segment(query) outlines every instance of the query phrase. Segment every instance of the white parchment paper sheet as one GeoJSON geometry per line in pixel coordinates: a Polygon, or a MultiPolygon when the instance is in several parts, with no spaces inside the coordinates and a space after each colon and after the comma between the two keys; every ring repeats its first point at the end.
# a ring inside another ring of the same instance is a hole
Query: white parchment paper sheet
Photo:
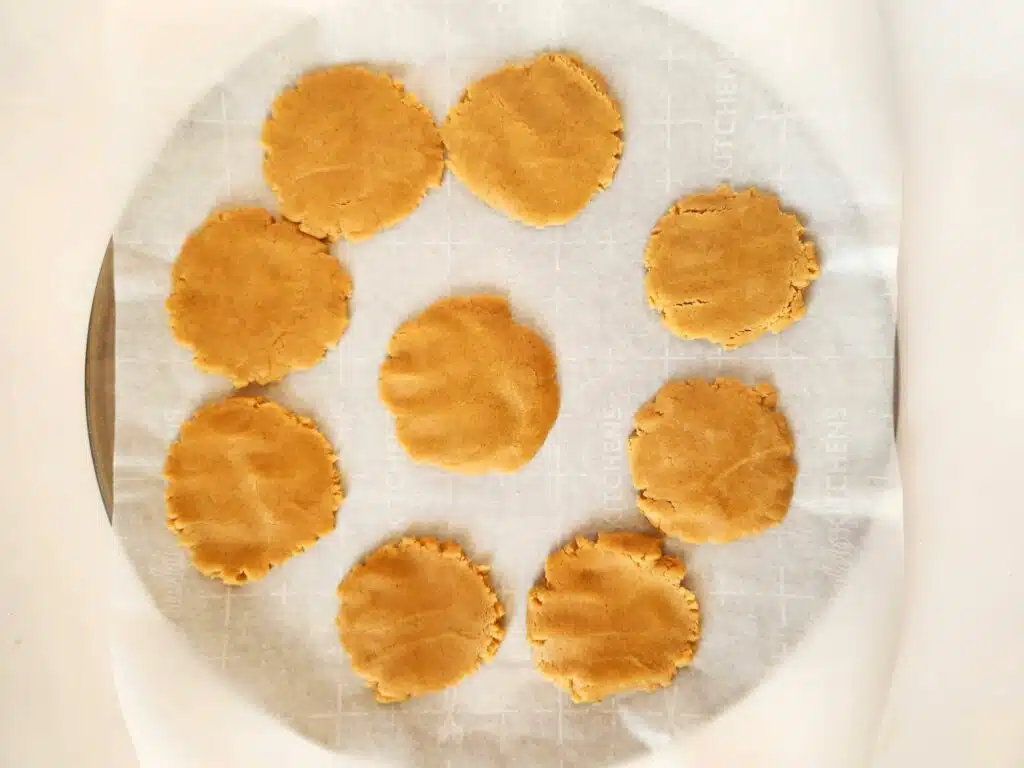
{"type": "Polygon", "coordinates": [[[824,608],[856,555],[890,475],[894,331],[890,291],[896,260],[886,212],[864,212],[838,172],[792,114],[728,53],[662,15],[630,2],[352,0],[339,3],[253,58],[200,102],[179,126],[123,217],[114,241],[117,312],[115,526],[159,607],[236,686],[301,732],[341,751],[407,766],[601,765],[626,758],[718,713],[756,685],[824,608]],[[439,122],[467,83],[506,62],[544,49],[572,49],[605,74],[624,111],[626,147],[613,185],[567,226],[537,231],[512,223],[477,201],[451,176],[408,220],[366,243],[334,248],[354,276],[352,324],[341,344],[318,366],[268,389],[268,395],[314,418],[337,446],[348,492],[334,533],[257,584],[230,590],[193,572],[164,523],[162,462],[179,426],[200,403],[228,394],[227,383],[199,373],[170,336],[163,308],[172,263],[184,237],[218,204],[275,204],[261,177],[260,126],[274,95],[308,67],[358,61],[393,71],[431,108],[439,122]],[[525,598],[550,551],[572,535],[610,528],[649,529],[634,507],[625,453],[633,412],[670,377],[727,375],[774,382],[795,435],[800,474],[786,523],[755,539],[725,546],[669,547],[686,559],[705,617],[705,633],[694,665],[663,691],[577,707],[533,670],[525,635],[525,598]],[[396,443],[390,419],[376,398],[377,371],[396,325],[441,295],[482,289],[506,294],[520,318],[543,333],[557,352],[562,398],[560,417],[536,460],[515,476],[466,478],[413,466],[396,443]],[[644,300],[642,251],[651,226],[677,197],[723,180],[769,188],[802,215],[821,252],[823,275],[811,292],[807,318],[785,332],[730,353],[668,335],[644,300]],[[408,532],[454,536],[478,559],[490,562],[508,612],[508,636],[495,661],[451,691],[400,705],[379,706],[349,669],[334,631],[335,585],[357,559],[388,538],[408,532]]]}

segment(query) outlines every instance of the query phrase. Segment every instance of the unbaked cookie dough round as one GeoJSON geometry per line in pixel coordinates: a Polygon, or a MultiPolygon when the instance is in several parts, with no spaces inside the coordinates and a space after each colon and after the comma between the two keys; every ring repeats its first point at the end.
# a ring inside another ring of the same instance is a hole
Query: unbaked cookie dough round
{"type": "Polygon", "coordinates": [[[186,238],[172,270],[172,289],[166,304],[172,333],[177,342],[193,351],[195,365],[202,370],[227,377],[236,387],[277,381],[291,371],[312,368],[342,336],[349,322],[348,302],[353,289],[350,276],[324,243],[299,231],[293,223],[276,219],[261,208],[239,208],[216,212],[186,238]]]}
{"type": "Polygon", "coordinates": [[[441,128],[451,170],[471,191],[490,206],[523,223],[537,227],[562,224],[574,218],[598,192],[610,185],[623,150],[621,114],[602,76],[573,55],[549,52],[525,64],[509,65],[469,85],[441,128]]]}
{"type": "Polygon", "coordinates": [[[748,344],[767,332],[778,333],[805,315],[804,290],[820,275],[814,244],[804,241],[804,228],[794,214],[781,211],[778,199],[752,188],[740,192],[722,185],[715,192],[695,194],[679,200],[655,225],[645,250],[645,288],[650,305],[659,312],[667,329],[682,339],[705,339],[730,350],[748,344]]]}
{"type": "Polygon", "coordinates": [[[545,565],[545,580],[531,591],[527,614],[527,631],[537,667],[546,678],[569,693],[575,702],[594,702],[611,695],[631,691],[650,691],[669,685],[681,667],[690,665],[702,630],[697,599],[681,584],[687,570],[679,559],[662,554],[661,538],[629,532],[599,533],[595,542],[581,537],[550,556],[545,565]]]}
{"type": "Polygon", "coordinates": [[[370,685],[377,700],[383,703],[397,702],[449,688],[493,658],[505,634],[500,620],[505,612],[490,583],[487,568],[472,562],[457,543],[429,538],[404,538],[382,546],[349,571],[337,589],[340,603],[337,625],[341,644],[349,656],[354,671],[370,685]]]}
{"type": "Polygon", "coordinates": [[[560,400],[554,355],[540,336],[514,320],[508,303],[503,297],[485,295],[442,299],[399,327],[393,336],[380,372],[379,389],[381,400],[394,417],[399,441],[413,461],[467,474],[515,471],[530,461],[539,450],[556,419],[560,400]]]}
{"type": "Polygon", "coordinates": [[[318,238],[363,240],[411,215],[429,189],[439,186],[444,168],[444,153],[439,131],[430,113],[403,85],[386,74],[355,66],[336,66],[304,74],[294,86],[279,94],[263,127],[262,142],[265,151],[263,171],[285,217],[300,224],[302,230],[318,238]]]}
{"type": "Polygon", "coordinates": [[[793,457],[793,441],[785,417],[776,411],[777,393],[767,382],[751,388],[734,379],[669,381],[637,412],[627,450],[634,485],[638,491],[638,506],[645,516],[664,533],[692,543],[722,543],[757,534],[781,522],[786,516],[793,491],[796,469],[793,457]]]}
{"type": "Polygon", "coordinates": [[[343,492],[333,448],[312,422],[265,398],[231,397],[200,408],[181,428],[177,441],[171,445],[164,468],[168,526],[188,550],[193,564],[201,573],[234,585],[258,580],[293,555],[305,550],[333,528],[343,492]]]}

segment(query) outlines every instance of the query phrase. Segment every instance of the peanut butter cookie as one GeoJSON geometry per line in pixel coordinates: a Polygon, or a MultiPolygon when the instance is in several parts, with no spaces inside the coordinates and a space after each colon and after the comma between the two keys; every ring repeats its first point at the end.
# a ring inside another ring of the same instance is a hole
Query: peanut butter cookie
{"type": "Polygon", "coordinates": [[[350,276],[324,243],[299,231],[293,223],[276,219],[260,208],[239,208],[216,212],[186,238],[172,270],[172,291],[166,303],[172,333],[177,342],[193,351],[195,365],[202,370],[227,377],[236,387],[277,381],[291,371],[312,368],[341,337],[349,323],[348,302],[353,289],[350,276]]]}
{"type": "Polygon", "coordinates": [[[194,565],[200,572],[231,585],[258,580],[293,555],[302,552],[335,527],[335,515],[344,495],[333,448],[311,422],[263,398],[231,397],[200,408],[181,428],[178,440],[171,446],[164,468],[168,525],[188,551],[194,565]]]}
{"type": "Polygon", "coordinates": [[[380,370],[379,390],[382,401],[394,417],[398,439],[413,461],[467,474],[517,471],[539,451],[557,416],[560,400],[554,355],[540,336],[513,319],[508,302],[502,297],[485,295],[442,299],[400,327],[389,342],[388,355],[380,370]]]}
{"type": "Polygon", "coordinates": [[[341,643],[349,657],[354,671],[369,683],[378,701],[387,703],[444,690],[472,673],[494,656],[505,634],[500,622],[504,611],[490,583],[487,568],[473,563],[455,542],[440,542],[432,538],[404,538],[379,548],[348,573],[337,589],[341,607],[336,621],[341,643]]]}
{"type": "Polygon", "coordinates": [[[535,227],[562,224],[574,218],[598,192],[610,185],[623,150],[621,114],[601,75],[573,55],[551,52],[524,64],[509,65],[471,84],[450,112],[442,128],[450,169],[478,198],[514,219],[535,227]]]}
{"type": "Polygon", "coordinates": [[[318,238],[363,240],[411,215],[429,189],[439,186],[444,168],[444,153],[439,131],[430,113],[402,84],[386,74],[355,66],[336,66],[308,73],[276,98],[263,129],[262,141],[265,152],[263,171],[285,217],[299,223],[302,230],[318,238]]]}
{"type": "Polygon", "coordinates": [[[595,542],[581,537],[550,556],[545,565],[545,580],[531,591],[526,627],[537,667],[546,678],[567,691],[575,702],[594,702],[611,695],[634,690],[650,691],[669,685],[681,667],[691,664],[702,627],[697,600],[681,583],[687,570],[679,559],[663,555],[660,538],[628,532],[599,533],[595,542]]]}
{"type": "Polygon", "coordinates": [[[754,535],[781,522],[787,514],[796,476],[792,437],[784,416],[776,411],[777,393],[767,382],[751,388],[734,379],[701,380],[671,380],[634,416],[635,431],[628,442],[628,455],[639,508],[652,523],[667,534],[692,543],[720,543],[754,535]]]}
{"type": "Polygon", "coordinates": [[[778,333],[805,315],[804,291],[820,274],[814,245],[804,240],[804,228],[795,215],[781,211],[778,199],[752,188],[741,192],[722,185],[714,192],[691,195],[680,200],[658,221],[648,241],[645,254],[645,289],[650,305],[658,311],[666,328],[683,339],[705,339],[730,350],[748,344],[767,332],[778,333]]]}

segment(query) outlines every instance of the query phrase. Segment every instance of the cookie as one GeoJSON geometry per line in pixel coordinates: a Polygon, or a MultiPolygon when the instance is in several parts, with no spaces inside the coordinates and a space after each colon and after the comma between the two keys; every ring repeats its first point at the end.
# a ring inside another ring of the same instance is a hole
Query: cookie
{"type": "Polygon", "coordinates": [[[203,574],[233,585],[258,580],[290,557],[305,550],[333,528],[343,493],[333,448],[312,422],[262,398],[232,397],[200,408],[181,428],[177,441],[171,446],[165,464],[167,524],[187,550],[195,567],[203,574]]]}
{"type": "Polygon", "coordinates": [[[344,333],[349,323],[348,302],[353,289],[350,276],[324,243],[299,231],[293,223],[276,219],[264,209],[239,208],[216,212],[186,238],[172,270],[172,289],[166,304],[172,334],[177,342],[193,351],[196,366],[206,372],[227,377],[236,387],[277,381],[291,371],[307,369],[317,364],[344,333]]]}
{"type": "Polygon", "coordinates": [[[547,558],[544,581],[530,592],[527,617],[527,631],[537,667],[546,678],[569,693],[575,702],[594,702],[614,694],[632,691],[651,691],[669,685],[679,670],[692,662],[702,626],[696,597],[681,584],[687,570],[679,559],[662,554],[661,539],[631,532],[599,533],[595,542],[581,537],[547,558]]]}
{"type": "Polygon", "coordinates": [[[337,66],[307,73],[274,101],[262,132],[264,176],[286,218],[299,223],[301,230],[319,238],[361,241],[409,216],[430,189],[440,185],[444,167],[444,152],[438,128],[428,110],[402,84],[386,74],[355,66],[337,66]]]}
{"type": "Polygon", "coordinates": [[[473,563],[456,543],[428,538],[403,538],[380,547],[348,572],[338,588],[340,608],[337,620],[340,641],[356,673],[368,683],[380,703],[396,702],[442,690],[459,682],[494,656],[505,634],[500,621],[505,612],[490,583],[487,568],[473,563]]]}
{"type": "Polygon", "coordinates": [[[469,85],[441,128],[451,171],[481,200],[515,220],[537,227],[562,224],[575,217],[598,192],[610,185],[623,151],[623,120],[602,76],[573,55],[549,52],[523,64],[509,65],[469,85]]]}
{"type": "Polygon", "coordinates": [[[637,412],[628,446],[628,458],[640,510],[654,525],[667,534],[691,543],[722,543],[757,534],[781,522],[787,514],[797,470],[793,459],[793,440],[784,416],[776,411],[777,393],[767,382],[751,388],[734,379],[669,381],[637,412]]]}
{"type": "Polygon", "coordinates": [[[778,199],[752,188],[740,192],[722,185],[714,192],[691,195],[680,200],[657,222],[647,244],[645,254],[645,288],[649,304],[658,311],[665,326],[679,338],[708,340],[730,350],[748,344],[768,332],[779,333],[805,314],[804,290],[820,275],[815,246],[804,240],[805,229],[794,214],[782,212],[778,199]]]}
{"type": "Polygon", "coordinates": [[[502,297],[484,295],[442,299],[401,326],[390,340],[387,357],[380,369],[379,389],[381,400],[394,417],[398,440],[413,461],[467,474],[515,471],[530,461],[540,448],[556,419],[560,399],[554,355],[539,335],[514,321],[508,302],[502,297]]]}

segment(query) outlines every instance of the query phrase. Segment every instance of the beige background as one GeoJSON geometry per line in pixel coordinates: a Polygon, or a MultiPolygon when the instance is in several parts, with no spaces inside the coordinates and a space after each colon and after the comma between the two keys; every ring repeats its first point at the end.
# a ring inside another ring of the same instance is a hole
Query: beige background
{"type": "MultiPolygon", "coordinates": [[[[0,765],[129,767],[134,762],[114,695],[106,639],[106,595],[112,548],[88,459],[81,385],[85,327],[96,270],[120,204],[170,123],[228,60],[242,55],[241,42],[269,31],[274,20],[216,14],[233,3],[181,0],[155,13],[150,2],[132,3],[138,35],[114,52],[119,77],[147,87],[112,93],[118,102],[136,98],[112,143],[114,165],[104,158],[110,109],[97,89],[104,73],[96,49],[105,36],[93,3],[5,4],[1,29],[0,166],[11,179],[4,186],[3,346],[8,365],[2,380],[4,558],[0,560],[0,765]],[[26,23],[32,32],[8,41],[26,23]]],[[[1022,758],[1013,726],[1024,706],[1024,669],[1015,663],[1017,640],[1024,630],[1020,578],[1013,578],[1021,530],[1015,463],[1023,453],[1024,415],[1006,382],[1020,381],[1024,329],[1019,311],[1020,263],[1011,236],[1024,183],[1018,133],[1021,84],[1007,75],[1021,48],[1020,25],[997,17],[995,1],[971,5],[971,18],[943,18],[935,3],[909,2],[905,42],[920,61],[974,62],[973,87],[914,88],[904,103],[912,129],[902,300],[902,332],[913,346],[905,357],[903,431],[908,530],[909,614],[880,751],[881,765],[1013,765],[1022,758]],[[959,407],[976,396],[975,411],[959,407]],[[946,39],[929,51],[935,33],[946,39]],[[922,35],[921,22],[939,26],[922,35]]],[[[896,621],[898,538],[877,545],[830,622],[773,684],[682,749],[698,765],[861,765],[873,731],[872,709],[885,696],[896,621]]],[[[863,141],[863,133],[884,136],[868,109],[886,94],[873,12],[868,4],[836,1],[814,35],[792,33],[791,25],[820,23],[822,4],[792,0],[755,19],[739,0],[715,4],[680,2],[700,25],[762,66],[787,96],[796,81],[829,68],[808,98],[839,101],[858,117],[850,120],[836,112],[823,132],[860,182],[892,195],[895,168],[884,141],[863,141]]],[[[134,620],[119,624],[118,670],[126,709],[145,765],[203,766],[247,759],[249,765],[288,765],[286,749],[270,725],[245,712],[179,654],[166,629],[140,608],[134,620]],[[125,651],[158,644],[165,650],[158,659],[125,651]],[[178,681],[153,698],[144,681],[178,681]]]]}

